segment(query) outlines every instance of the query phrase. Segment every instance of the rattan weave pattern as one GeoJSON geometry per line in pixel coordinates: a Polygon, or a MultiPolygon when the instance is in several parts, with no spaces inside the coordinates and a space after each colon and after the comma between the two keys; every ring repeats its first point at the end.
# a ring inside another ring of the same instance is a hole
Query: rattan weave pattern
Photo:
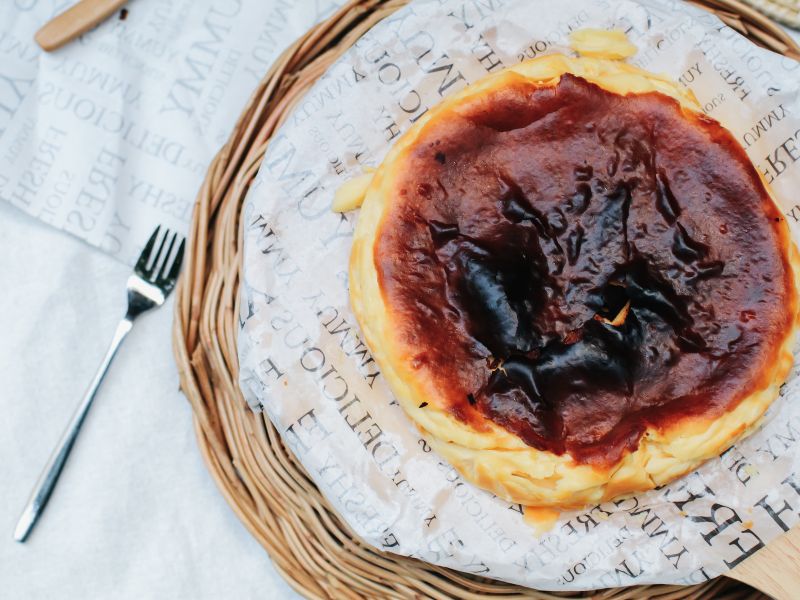
{"type": "Polygon", "coordinates": [[[745,0],[745,2],[765,14],[787,25],[796,29],[800,28],[800,0],[745,0]]]}
{"type": "MultiPolygon", "coordinates": [[[[359,541],[337,515],[283,443],[267,416],[250,411],[237,386],[238,283],[242,245],[240,215],[243,199],[261,163],[268,141],[304,93],[347,48],[375,23],[405,4],[407,0],[352,0],[329,19],[308,31],[278,58],[251,97],[226,144],[212,162],[196,201],[185,265],[176,295],[173,343],[182,388],[193,409],[199,447],[209,469],[227,502],[271,557],[276,568],[296,591],[309,598],[451,598],[540,599],[590,596],[597,599],[654,598],[669,600],[696,598],[753,598],[761,596],[743,585],[724,578],[693,587],[661,586],[622,588],[590,593],[546,593],[466,575],[411,559],[379,552],[359,541]]],[[[800,50],[778,26],[736,0],[710,0],[694,3],[719,13],[723,20],[763,46],[800,58],[800,50]]]]}

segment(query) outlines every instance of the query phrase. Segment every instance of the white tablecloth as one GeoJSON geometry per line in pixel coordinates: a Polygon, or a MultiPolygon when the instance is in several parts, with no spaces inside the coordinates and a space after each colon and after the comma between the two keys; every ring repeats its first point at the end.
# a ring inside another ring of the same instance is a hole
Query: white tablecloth
{"type": "Polygon", "coordinates": [[[297,597],[274,570],[265,551],[252,538],[222,498],[201,460],[195,439],[189,404],[178,389],[178,378],[170,346],[172,303],[141,318],[123,345],[103,385],[46,512],[25,545],[11,540],[16,520],[39,473],[104,352],[117,322],[125,310],[125,284],[130,268],[74,238],[30,218],[11,206],[0,204],[0,450],[0,599],[149,599],[290,598],[297,597]],[[34,366],[44,359],[45,369],[34,366]]]}
{"type": "Polygon", "coordinates": [[[12,541],[13,528],[32,486],[100,359],[125,306],[124,286],[129,267],[77,239],[36,221],[6,203],[0,203],[0,446],[0,597],[18,599],[266,598],[277,599],[297,597],[273,569],[268,556],[243,527],[218,492],[198,453],[188,404],[180,392],[170,344],[172,303],[140,319],[115,360],[50,504],[26,545],[12,541]]]}
{"type": "Polygon", "coordinates": [[[19,0],[0,3],[0,198],[51,224],[77,234],[120,260],[32,219],[3,201],[0,206],[0,423],[0,598],[192,598],[296,598],[272,567],[269,559],[227,506],[204,468],[195,442],[189,405],[180,392],[170,344],[172,302],[139,320],[116,359],[43,518],[25,546],[11,541],[15,522],[40,471],[104,353],[117,321],[125,313],[125,282],[131,269],[119,261],[132,261],[156,223],[184,231],[207,162],[225,140],[247,97],[275,57],[317,20],[329,15],[343,0],[138,0],[81,39],[53,54],[41,55],[31,39],[36,28],[76,0],[19,0]]]}

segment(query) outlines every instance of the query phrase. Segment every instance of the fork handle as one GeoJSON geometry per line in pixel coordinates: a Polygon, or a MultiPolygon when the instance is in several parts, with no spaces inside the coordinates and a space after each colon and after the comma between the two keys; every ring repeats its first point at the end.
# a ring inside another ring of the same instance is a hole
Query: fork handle
{"type": "Polygon", "coordinates": [[[14,537],[17,542],[24,542],[27,538],[45,507],[58,480],[67,459],[95,397],[97,391],[121,343],[133,326],[133,320],[126,315],[118,325],[113,338],[102,362],[83,397],[50,457],[33,490],[26,506],[15,528],[14,537]]]}

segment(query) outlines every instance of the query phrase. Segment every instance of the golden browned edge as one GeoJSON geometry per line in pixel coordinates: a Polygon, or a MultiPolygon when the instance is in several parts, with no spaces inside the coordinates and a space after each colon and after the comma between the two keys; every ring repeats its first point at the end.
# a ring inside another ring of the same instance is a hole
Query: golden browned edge
{"type": "MultiPolygon", "coordinates": [[[[297,99],[371,25],[405,4],[405,0],[351,0],[339,11],[310,30],[279,57],[254,92],[226,144],[212,162],[197,198],[183,270],[176,294],[173,345],[182,389],[192,409],[200,452],[223,497],[247,529],[270,556],[273,564],[293,589],[306,598],[327,599],[419,598],[481,600],[486,598],[548,600],[591,596],[599,600],[637,597],[670,600],[719,597],[735,593],[737,598],[761,599],[760,593],[724,577],[694,586],[652,585],[587,592],[549,593],[493,581],[376,550],[360,542],[315,487],[266,417],[249,410],[237,385],[236,333],[239,271],[241,263],[241,204],[262,160],[264,148],[297,99]]],[[[736,30],[779,53],[800,56],[800,49],[784,31],[753,10],[740,11],[741,3],[722,0],[699,3],[710,10],[720,9],[719,15],[736,30]]]]}
{"type": "Polygon", "coordinates": [[[380,288],[375,267],[374,248],[382,223],[395,197],[396,181],[403,169],[405,158],[429,123],[434,123],[463,102],[522,78],[542,86],[554,86],[564,73],[574,73],[616,94],[659,92],[677,100],[685,112],[700,113],[695,97],[670,80],[622,62],[595,58],[552,55],[530,60],[488,77],[453,95],[428,112],[399,139],[375,174],[367,190],[356,229],[350,263],[350,292],[353,309],[373,355],[397,399],[435,451],[448,460],[464,478],[510,502],[560,508],[577,508],[660,486],[696,468],[702,462],[716,456],[756,428],[789,373],[793,361],[792,350],[798,326],[797,288],[800,283],[800,260],[786,224],[781,227],[781,243],[794,278],[794,287],[787,310],[796,317],[780,343],[774,362],[768,360],[754,391],[723,415],[714,418],[697,416],[680,419],[663,429],[648,428],[636,449],[609,467],[577,463],[568,454],[558,455],[526,445],[521,439],[485,418],[479,427],[461,421],[447,410],[432,381],[411,367],[410,352],[394,334],[399,328],[380,288]]]}

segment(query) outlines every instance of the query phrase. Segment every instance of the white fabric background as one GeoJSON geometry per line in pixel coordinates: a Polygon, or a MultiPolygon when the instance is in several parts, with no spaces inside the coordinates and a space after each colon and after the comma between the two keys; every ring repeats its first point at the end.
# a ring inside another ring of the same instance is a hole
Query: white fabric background
{"type": "MultiPolygon", "coordinates": [[[[125,282],[130,271],[123,263],[0,202],[0,479],[0,598],[296,598],[222,499],[202,463],[192,431],[190,406],[180,393],[170,345],[172,302],[138,321],[116,359],[41,522],[25,546],[12,542],[13,527],[35,480],[104,353],[117,321],[125,311],[125,282]]],[[[52,55],[39,54],[31,38],[37,27],[77,0],[10,0],[0,3],[0,163],[0,197],[13,203],[13,193],[2,191],[7,183],[24,179],[25,160],[9,163],[8,156],[33,156],[41,149],[37,140],[52,125],[70,130],[51,177],[31,197],[39,205],[60,195],[62,212],[92,176],[90,171],[101,147],[122,153],[129,168],[125,179],[119,180],[99,222],[108,225],[117,209],[131,226],[115,258],[131,262],[157,222],[184,230],[188,225],[188,210],[177,219],[134,196],[131,177],[148,179],[190,206],[208,162],[224,140],[256,82],[278,53],[316,21],[330,14],[343,0],[138,0],[129,3],[125,22],[115,15],[88,35],[52,55]],[[186,148],[196,162],[192,170],[152,160],[113,132],[59,113],[47,91],[52,84],[65,88],[64,100],[75,94],[108,118],[114,112],[150,131],[151,150],[161,135],[186,148]],[[189,91],[198,93],[192,113],[159,118],[157,108],[172,90],[189,91]],[[58,173],[72,174],[73,189],[58,193],[58,173]],[[126,98],[141,98],[129,106],[120,101],[120,89],[126,98]],[[63,65],[70,78],[58,73],[63,65]]],[[[30,207],[28,211],[63,228],[65,223],[30,207]]],[[[101,236],[83,236],[96,246],[101,236]]]]}
{"type": "Polygon", "coordinates": [[[199,455],[193,433],[190,407],[180,392],[170,346],[171,304],[141,318],[120,350],[46,512],[25,546],[12,541],[13,529],[30,489],[102,356],[125,307],[124,285],[130,268],[105,254],[0,202],[0,538],[0,596],[15,599],[272,598],[297,598],[274,570],[266,554],[243,527],[218,492],[199,455]]]}
{"type": "Polygon", "coordinates": [[[226,504],[204,466],[195,441],[189,404],[180,392],[170,344],[172,302],[140,318],[115,359],[54,494],[42,518],[25,545],[12,541],[13,528],[41,469],[105,351],[116,324],[126,308],[125,284],[130,268],[78,240],[37,221],[0,202],[0,416],[0,597],[12,599],[169,599],[268,598],[277,600],[297,597],[272,567],[269,559],[226,504]]]}

